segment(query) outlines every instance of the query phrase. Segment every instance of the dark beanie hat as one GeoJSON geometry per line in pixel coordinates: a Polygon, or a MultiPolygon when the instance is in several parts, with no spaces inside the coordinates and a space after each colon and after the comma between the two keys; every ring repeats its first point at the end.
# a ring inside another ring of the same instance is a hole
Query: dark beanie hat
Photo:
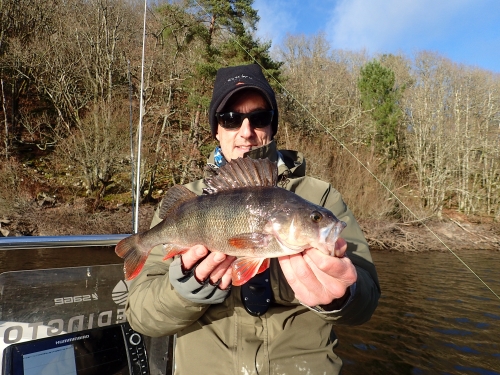
{"type": "Polygon", "coordinates": [[[232,95],[239,91],[247,89],[253,89],[259,91],[267,101],[274,112],[272,123],[273,136],[276,134],[278,126],[278,109],[274,91],[273,90],[263,74],[262,70],[258,64],[245,65],[221,68],[217,71],[213,91],[209,112],[209,121],[211,128],[213,138],[216,137],[218,125],[216,113],[222,110],[232,95]]]}

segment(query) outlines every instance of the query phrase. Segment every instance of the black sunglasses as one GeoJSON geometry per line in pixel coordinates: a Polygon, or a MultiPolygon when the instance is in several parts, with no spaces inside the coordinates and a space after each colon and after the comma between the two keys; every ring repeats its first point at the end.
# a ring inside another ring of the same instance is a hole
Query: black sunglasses
{"type": "Polygon", "coordinates": [[[254,111],[249,113],[227,112],[217,112],[216,115],[218,122],[223,128],[228,129],[235,129],[240,128],[244,119],[248,118],[251,126],[254,128],[262,128],[266,127],[271,124],[273,118],[274,112],[273,110],[261,110],[259,111],[254,111]]]}

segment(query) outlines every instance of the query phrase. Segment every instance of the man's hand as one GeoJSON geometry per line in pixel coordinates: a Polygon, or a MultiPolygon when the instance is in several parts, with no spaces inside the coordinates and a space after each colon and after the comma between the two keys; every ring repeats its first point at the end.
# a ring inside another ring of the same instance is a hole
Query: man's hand
{"type": "Polygon", "coordinates": [[[348,244],[340,237],[335,244],[335,257],[328,255],[321,251],[314,248],[308,249],[301,253],[278,258],[283,272],[290,286],[295,293],[295,297],[304,304],[309,306],[328,305],[334,300],[344,296],[349,286],[356,282],[357,276],[356,269],[350,260],[344,256],[348,244]]]}
{"type": "Polygon", "coordinates": [[[224,290],[230,286],[232,279],[231,271],[232,272],[231,264],[236,258],[219,252],[210,252],[207,248],[202,245],[197,245],[192,247],[182,255],[182,264],[185,270],[189,270],[199,262],[195,270],[194,275],[199,282],[203,282],[209,278],[211,283],[215,284],[220,281],[218,285],[219,288],[224,290]]]}

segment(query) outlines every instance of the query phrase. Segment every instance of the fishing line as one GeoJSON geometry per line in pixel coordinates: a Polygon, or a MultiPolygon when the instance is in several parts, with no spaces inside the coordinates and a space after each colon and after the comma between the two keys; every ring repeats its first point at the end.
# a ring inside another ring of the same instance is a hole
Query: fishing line
{"type": "MultiPolygon", "coordinates": [[[[282,90],[288,95],[318,124],[322,127],[326,134],[327,134],[331,137],[346,151],[382,186],[386,189],[389,194],[393,197],[412,215],[419,221],[420,221],[425,228],[457,259],[489,290],[496,298],[500,300],[500,296],[464,261],[424,222],[382,181],[337,137],[298,99],[289,91],[271,74],[241,45],[237,39],[235,41],[240,48],[271,77],[282,90]]],[[[210,16],[206,9],[196,0],[193,0],[207,16],[210,16]]]]}

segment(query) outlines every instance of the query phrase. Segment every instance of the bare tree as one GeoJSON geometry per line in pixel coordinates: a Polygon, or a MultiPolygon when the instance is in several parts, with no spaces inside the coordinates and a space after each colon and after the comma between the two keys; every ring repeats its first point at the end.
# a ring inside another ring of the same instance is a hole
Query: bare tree
{"type": "MultiPolygon", "coordinates": [[[[394,203],[389,200],[387,191],[360,165],[360,161],[378,174],[381,160],[370,156],[369,143],[371,130],[364,117],[366,113],[361,107],[357,82],[360,68],[366,60],[365,55],[343,51],[332,51],[323,35],[311,38],[300,36],[289,36],[279,56],[284,62],[284,72],[287,91],[280,97],[281,119],[281,130],[277,140],[288,148],[301,150],[306,156],[308,172],[314,176],[330,182],[338,189],[359,218],[382,217],[393,211],[394,203]]],[[[388,187],[394,186],[390,175],[382,170],[380,177],[388,187]]]]}
{"type": "Polygon", "coordinates": [[[461,66],[455,68],[455,75],[452,76],[455,83],[453,112],[458,141],[458,146],[454,149],[456,153],[456,159],[459,163],[456,174],[457,184],[456,197],[459,210],[468,214],[482,212],[490,214],[494,212],[493,205],[498,192],[495,185],[498,185],[498,155],[498,134],[495,138],[495,120],[499,115],[500,97],[494,85],[494,81],[490,73],[476,69],[466,68],[461,66]]]}
{"type": "Polygon", "coordinates": [[[444,206],[454,206],[466,213],[488,213],[497,212],[498,180],[498,124],[499,108],[498,83],[491,74],[479,70],[456,65],[438,55],[427,53],[421,53],[416,57],[414,73],[415,82],[405,100],[408,129],[407,146],[409,151],[408,155],[414,167],[419,185],[419,190],[423,204],[440,217],[444,206]]]}
{"type": "Polygon", "coordinates": [[[284,120],[289,123],[290,128],[299,132],[303,135],[323,134],[325,128],[344,141],[354,136],[362,111],[359,104],[359,97],[356,82],[358,73],[349,70],[344,62],[338,62],[335,56],[330,56],[330,47],[323,35],[310,38],[303,36],[289,36],[279,54],[280,59],[284,61],[284,65],[286,77],[287,94],[283,96],[284,120]]]}
{"type": "Polygon", "coordinates": [[[98,190],[97,201],[115,172],[117,160],[122,159],[127,150],[123,146],[123,133],[116,133],[120,122],[129,123],[123,117],[117,116],[120,105],[126,108],[126,104],[122,99],[127,91],[125,60],[123,56],[126,44],[130,42],[129,29],[136,29],[130,6],[124,6],[123,2],[115,0],[75,1],[69,1],[58,19],[58,31],[36,49],[41,62],[32,76],[39,91],[46,95],[57,112],[57,120],[51,124],[54,138],[59,144],[58,154],[65,153],[82,171],[89,194],[98,190]]]}
{"type": "Polygon", "coordinates": [[[432,54],[422,53],[416,58],[414,75],[417,83],[413,88],[407,98],[409,98],[405,105],[407,109],[408,132],[408,155],[413,166],[418,180],[418,189],[423,205],[439,216],[441,215],[447,188],[450,183],[451,173],[449,169],[449,159],[451,159],[451,149],[450,138],[446,132],[445,122],[446,118],[446,109],[449,105],[448,97],[444,94],[450,90],[446,86],[446,77],[444,65],[441,58],[432,54]]]}

